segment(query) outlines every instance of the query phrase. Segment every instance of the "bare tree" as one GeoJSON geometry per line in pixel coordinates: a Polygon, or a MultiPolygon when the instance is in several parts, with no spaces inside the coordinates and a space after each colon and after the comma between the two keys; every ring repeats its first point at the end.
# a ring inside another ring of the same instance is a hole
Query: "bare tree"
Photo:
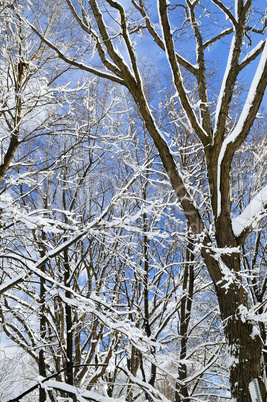
{"type": "Polygon", "coordinates": [[[76,3],[65,0],[79,28],[81,37],[85,37],[95,50],[97,67],[85,57],[86,44],[81,43],[81,52],[73,57],[69,49],[65,50],[62,43],[58,45],[31,25],[35,33],[63,60],[70,65],[120,84],[127,88],[135,102],[149,134],[153,140],[171,184],[181,203],[185,216],[198,244],[216,292],[228,347],[231,393],[239,401],[251,401],[249,384],[259,383],[262,400],[266,399],[266,393],[261,362],[263,342],[256,330],[261,318],[250,310],[250,294],[244,283],[240,250],[265,210],[267,198],[265,186],[235,219],[230,201],[231,189],[231,167],[235,155],[248,137],[263,98],[267,79],[267,39],[260,40],[266,26],[264,11],[257,2],[237,0],[226,5],[218,0],[207,2],[186,0],[183,4],[158,0],[156,11],[150,8],[150,3],[140,0],[134,0],[125,7],[119,2],[111,0],[105,2],[94,0],[76,3]],[[153,49],[157,46],[167,56],[164,61],[172,76],[173,95],[177,96],[184,112],[184,123],[193,131],[200,141],[206,169],[206,184],[209,188],[209,203],[196,205],[194,175],[189,177],[191,183],[186,181],[181,171],[181,166],[166,136],[168,128],[157,126],[154,116],[155,104],[150,106],[144,88],[140,66],[142,62],[138,55],[142,50],[140,40],[144,34],[154,42],[153,49]],[[222,81],[215,94],[211,92],[207,78],[209,69],[207,52],[217,46],[221,46],[225,43],[222,50],[228,59],[222,81]],[[242,110],[235,120],[231,114],[231,107],[239,82],[239,77],[253,61],[257,61],[256,71],[246,97],[239,93],[238,104],[243,103],[242,110]],[[184,70],[198,86],[194,98],[190,97],[183,80],[184,70]],[[193,57],[184,57],[181,41],[185,40],[185,35],[189,35],[194,44],[194,50],[188,42],[193,57]],[[208,208],[212,226],[208,227],[204,212],[208,208]]]}

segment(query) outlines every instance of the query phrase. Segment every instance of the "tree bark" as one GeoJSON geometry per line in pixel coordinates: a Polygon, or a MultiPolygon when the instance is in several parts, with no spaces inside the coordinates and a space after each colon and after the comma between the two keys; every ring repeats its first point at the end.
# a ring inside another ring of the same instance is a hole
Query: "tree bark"
{"type": "Polygon", "coordinates": [[[254,379],[258,379],[262,394],[263,401],[266,401],[266,391],[262,376],[261,358],[263,345],[260,336],[253,332],[254,325],[249,320],[246,314],[248,310],[247,296],[242,286],[238,284],[233,284],[228,289],[217,286],[218,299],[228,348],[229,360],[230,383],[232,396],[239,402],[251,402],[249,387],[249,383],[254,379]]]}
{"type": "MultiPolygon", "coordinates": [[[[194,280],[194,264],[193,243],[188,234],[187,239],[187,245],[185,261],[184,267],[183,288],[183,296],[181,300],[180,317],[180,329],[181,343],[180,358],[181,360],[186,359],[187,350],[188,332],[188,328],[190,320],[192,305],[193,296],[194,280]]],[[[184,399],[189,402],[191,400],[189,396],[188,387],[186,384],[182,385],[177,384],[175,394],[175,402],[180,402],[184,399]]],[[[185,363],[180,363],[178,371],[179,376],[179,380],[184,381],[187,377],[187,367],[185,363]]]]}

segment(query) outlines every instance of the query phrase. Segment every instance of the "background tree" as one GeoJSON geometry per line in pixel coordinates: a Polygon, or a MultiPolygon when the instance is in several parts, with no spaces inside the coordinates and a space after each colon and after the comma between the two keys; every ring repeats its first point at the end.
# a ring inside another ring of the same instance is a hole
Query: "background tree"
{"type": "MultiPolygon", "coordinates": [[[[242,247],[258,218],[258,211],[254,207],[256,200],[249,205],[243,214],[234,220],[230,201],[231,167],[234,155],[248,136],[259,109],[266,85],[266,40],[257,39],[265,30],[264,10],[258,10],[251,1],[237,0],[227,6],[216,0],[204,5],[200,2],[186,1],[183,5],[175,7],[165,0],[158,0],[158,13],[150,16],[148,3],[132,1],[132,9],[125,9],[121,3],[112,0],[108,0],[104,6],[95,0],[89,0],[87,6],[83,3],[76,4],[66,1],[81,30],[90,38],[101,61],[104,69],[98,69],[90,65],[81,67],[102,77],[110,79],[126,87],[133,98],[145,123],[146,128],[153,140],[173,188],[176,192],[188,222],[201,247],[201,252],[216,291],[229,352],[231,393],[237,400],[250,401],[249,385],[254,379],[259,382],[262,398],[265,399],[266,389],[262,377],[261,359],[263,346],[260,337],[254,330],[259,321],[259,317],[251,316],[249,294],[243,283],[242,268],[239,247],[242,247]],[[155,122],[152,111],[145,93],[139,67],[138,49],[138,35],[139,31],[148,33],[161,50],[166,53],[166,60],[173,78],[173,88],[183,108],[186,123],[197,135],[202,145],[207,172],[207,184],[210,189],[210,215],[212,219],[212,231],[206,224],[201,208],[196,206],[193,186],[185,181],[170,145],[155,122]],[[207,49],[219,43],[223,38],[229,45],[228,60],[220,87],[217,93],[215,115],[210,104],[211,98],[207,77],[208,66],[206,60],[207,49]],[[231,105],[240,74],[258,57],[258,66],[245,100],[242,95],[238,98],[244,105],[235,123],[229,116],[231,105]],[[187,59],[178,51],[180,38],[184,32],[189,33],[195,41],[195,53],[194,60],[187,59]],[[185,69],[197,84],[196,105],[192,104],[182,79],[182,74],[185,69]],[[180,23],[179,30],[173,31],[171,27],[177,12],[184,11],[185,19],[180,23]],[[157,30],[153,23],[153,17],[160,22],[161,31],[157,30]],[[226,16],[227,26],[220,30],[220,23],[226,16]],[[253,46],[249,51],[243,46],[243,42],[253,46]],[[127,58],[122,57],[123,52],[127,50],[127,58]],[[205,29],[205,24],[209,24],[210,29],[205,29]],[[239,224],[242,218],[242,228],[239,224]]],[[[52,47],[59,57],[71,65],[79,68],[79,64],[62,49],[51,44],[43,36],[43,41],[52,47]]],[[[266,199],[264,190],[258,196],[262,200],[260,211],[264,210],[266,199]]]]}
{"type": "MultiPolygon", "coordinates": [[[[25,147],[17,160],[24,161],[27,154],[32,156],[31,164],[16,163],[12,168],[18,176],[6,176],[8,195],[2,202],[3,248],[2,323],[6,333],[35,359],[52,401],[60,394],[94,400],[96,392],[110,398],[161,400],[182,400],[230,396],[220,389],[225,380],[225,361],[229,367],[231,394],[236,400],[251,401],[249,384],[258,382],[263,401],[267,392],[263,378],[266,335],[264,323],[266,283],[265,279],[264,222],[266,199],[265,176],[258,163],[264,161],[265,152],[257,152],[246,144],[254,143],[253,134],[266,83],[266,40],[260,40],[265,28],[264,10],[257,10],[253,2],[240,0],[226,5],[218,1],[175,4],[159,0],[157,12],[148,2],[132,1],[126,8],[114,0],[79,2],[66,1],[34,3],[26,19],[22,3],[9,4],[9,18],[23,29],[31,28],[42,44],[59,56],[49,66],[57,68],[63,61],[72,74],[72,83],[50,96],[56,103],[61,102],[62,108],[52,108],[42,136],[39,127],[35,138],[25,135],[25,147]],[[210,80],[215,70],[219,77],[222,68],[214,59],[214,47],[223,46],[223,51],[228,50],[228,61],[219,87],[210,80]],[[256,71],[246,98],[240,90],[240,76],[247,67],[255,64],[256,71]],[[101,91],[94,91],[94,80],[85,87],[79,69],[113,82],[111,86],[100,85],[101,91]],[[153,65],[144,68],[142,39],[150,43],[154,56],[153,65]],[[159,386],[163,377],[168,379],[168,388],[159,386]],[[252,164],[255,168],[253,180],[248,184],[252,164]],[[30,137],[34,148],[27,151],[30,137]],[[183,48],[187,34],[191,40],[183,48]],[[17,209],[11,208],[15,198],[17,209]],[[49,381],[49,373],[57,379],[49,381]],[[219,320],[216,299],[220,310],[219,320]]],[[[47,396],[40,390],[40,401],[47,396]]]]}

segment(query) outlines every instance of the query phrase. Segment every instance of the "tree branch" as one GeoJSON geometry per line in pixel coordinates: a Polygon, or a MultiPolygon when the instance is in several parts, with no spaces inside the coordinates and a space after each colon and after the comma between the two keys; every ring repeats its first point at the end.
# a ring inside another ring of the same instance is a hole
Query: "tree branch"
{"type": "Polygon", "coordinates": [[[238,24],[236,20],[230,10],[219,0],[212,0],[212,2],[220,8],[226,15],[232,23],[236,29],[238,28],[238,24]]]}
{"type": "Polygon", "coordinates": [[[237,239],[239,245],[242,245],[249,234],[253,230],[257,224],[263,217],[267,211],[267,185],[260,191],[256,195],[250,202],[241,214],[237,217],[232,220],[233,231],[237,239]]]}
{"type": "Polygon", "coordinates": [[[182,105],[184,109],[190,123],[194,131],[196,132],[203,144],[205,146],[209,145],[209,135],[203,129],[200,125],[195,114],[186,94],[183,84],[180,70],[179,66],[177,62],[176,53],[174,49],[174,45],[173,40],[171,33],[170,25],[167,12],[167,4],[166,0],[158,0],[159,4],[159,15],[161,22],[164,37],[165,41],[165,47],[167,52],[170,65],[173,77],[173,81],[179,96],[182,105]]]}
{"type": "Polygon", "coordinates": [[[115,76],[90,67],[80,62],[70,59],[66,56],[54,45],[39,33],[37,29],[30,22],[19,16],[17,17],[24,22],[24,23],[29,25],[35,34],[48,46],[53,50],[54,50],[61,60],[72,66],[96,75],[97,76],[116,82],[122,85],[125,85],[125,81],[115,76]]]}
{"type": "Polygon", "coordinates": [[[104,49],[103,48],[100,43],[96,33],[84,23],[77,13],[71,1],[72,0],[66,0],[67,3],[70,9],[72,14],[84,32],[85,31],[88,35],[92,35],[96,41],[96,47],[99,55],[103,63],[107,69],[108,69],[120,78],[121,78],[121,73],[119,69],[106,58],[104,49]]]}
{"type": "MultiPolygon", "coordinates": [[[[166,50],[164,44],[164,42],[160,37],[153,26],[149,17],[145,10],[143,2],[143,0],[139,0],[140,6],[137,4],[135,0],[132,0],[132,3],[141,14],[145,21],[148,32],[150,33],[155,43],[165,52],[166,50]]],[[[176,55],[178,63],[195,76],[197,76],[197,74],[198,70],[190,63],[185,59],[177,53],[176,54],[176,55]]]]}

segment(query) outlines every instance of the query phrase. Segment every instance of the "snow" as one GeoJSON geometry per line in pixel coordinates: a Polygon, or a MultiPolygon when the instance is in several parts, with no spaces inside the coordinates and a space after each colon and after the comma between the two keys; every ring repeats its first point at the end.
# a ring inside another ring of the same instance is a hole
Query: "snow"
{"type": "Polygon", "coordinates": [[[235,36],[234,36],[231,43],[230,48],[228,59],[224,75],[219,96],[217,101],[217,105],[215,113],[215,131],[216,133],[218,126],[217,128],[219,114],[221,109],[222,98],[223,98],[225,92],[225,88],[226,82],[231,66],[232,59],[233,55],[234,46],[235,36]]]}
{"type": "Polygon", "coordinates": [[[223,255],[230,255],[234,253],[240,253],[240,251],[239,247],[230,247],[220,248],[212,246],[210,249],[212,253],[213,258],[217,260],[219,264],[222,275],[222,279],[216,284],[220,284],[218,283],[227,282],[221,287],[226,289],[226,294],[232,283],[233,283],[237,281],[237,276],[236,278],[235,272],[228,267],[226,265],[223,261],[221,257],[223,255]]]}
{"type": "Polygon", "coordinates": [[[44,383],[42,377],[38,377],[40,378],[40,383],[44,389],[48,391],[54,389],[60,390],[71,394],[76,395],[77,401],[82,402],[86,401],[107,402],[116,402],[125,400],[126,399],[116,398],[116,399],[109,397],[101,395],[93,391],[82,390],[74,386],[64,383],[53,380],[49,380],[45,382],[44,383]]]}
{"type": "Polygon", "coordinates": [[[12,198],[8,193],[4,193],[0,195],[0,207],[1,209],[5,209],[9,208],[12,204],[14,200],[12,198]]]}
{"type": "MultiPolygon", "coordinates": [[[[186,104],[189,105],[189,109],[192,111],[193,119],[198,126],[199,130],[204,136],[209,137],[208,133],[206,132],[199,122],[197,116],[194,111],[194,107],[191,103],[190,99],[187,95],[187,94],[191,94],[191,90],[186,90],[183,80],[179,63],[177,62],[177,58],[175,57],[175,60],[176,66],[179,72],[180,77],[179,79],[181,83],[180,90],[183,93],[183,97],[178,97],[180,98],[181,106],[184,112],[187,117],[187,121],[193,133],[195,131],[192,125],[192,117],[190,117],[186,110],[187,110],[186,104]],[[185,101],[182,101],[183,98],[184,97],[185,101]]],[[[172,74],[173,82],[174,87],[176,88],[177,94],[179,94],[179,88],[177,87],[172,64],[169,53],[165,38],[165,36],[163,26],[161,19],[160,6],[160,1],[158,0],[157,3],[157,10],[159,18],[161,23],[162,39],[165,48],[166,54],[172,74]]],[[[175,55],[177,54],[173,48],[173,52],[175,52],[175,55]]]]}
{"type": "Polygon", "coordinates": [[[220,257],[219,262],[219,264],[222,275],[222,279],[217,284],[223,281],[226,281],[226,283],[221,287],[226,289],[226,294],[228,290],[231,285],[232,284],[237,281],[237,279],[234,271],[233,271],[225,265],[225,264],[220,257]]]}
{"type": "Polygon", "coordinates": [[[262,402],[261,393],[259,386],[258,380],[259,379],[255,378],[249,383],[249,389],[252,401],[253,402],[262,402]]]}
{"type": "Polygon", "coordinates": [[[57,255],[67,247],[70,246],[78,240],[85,236],[89,234],[91,230],[99,224],[122,197],[127,190],[135,181],[141,174],[142,170],[146,168],[146,164],[137,170],[137,171],[133,176],[121,190],[113,197],[108,206],[104,209],[102,213],[91,222],[84,226],[84,228],[80,230],[77,230],[75,234],[67,240],[54,249],[48,252],[45,257],[42,258],[37,262],[36,267],[39,267],[49,259],[57,255]]]}
{"type": "MultiPolygon", "coordinates": [[[[238,121],[232,132],[228,135],[224,141],[223,141],[218,160],[217,187],[218,185],[217,192],[218,196],[217,207],[217,216],[219,217],[221,210],[221,198],[220,187],[221,165],[227,149],[227,147],[230,143],[234,143],[242,131],[249,115],[250,110],[253,106],[254,101],[257,94],[257,88],[259,84],[267,62],[267,41],[266,39],[265,44],[258,66],[250,87],[245,103],[238,121]]],[[[216,127],[218,122],[217,119],[219,114],[221,101],[224,91],[225,86],[225,82],[223,82],[219,99],[217,106],[216,115],[216,127]]],[[[226,71],[230,69],[230,54],[229,56],[228,63],[226,71]]],[[[224,80],[226,80],[227,75],[225,74],[224,80]]]]}
{"type": "Polygon", "coordinates": [[[262,39],[253,49],[253,50],[246,54],[246,55],[241,62],[241,64],[242,64],[256,52],[259,50],[264,43],[264,42],[262,39]]]}
{"type": "Polygon", "coordinates": [[[234,253],[240,253],[240,251],[239,247],[226,247],[222,248],[214,247],[212,246],[211,248],[214,258],[217,259],[222,255],[230,255],[234,253]]]}
{"type": "Polygon", "coordinates": [[[63,284],[57,282],[57,280],[42,272],[38,267],[39,263],[35,264],[28,262],[28,269],[44,279],[54,285],[54,289],[50,289],[49,291],[51,295],[57,295],[67,304],[74,307],[78,307],[90,314],[94,314],[107,327],[113,330],[119,331],[128,338],[131,344],[138,348],[139,351],[147,352],[152,346],[159,347],[160,343],[152,340],[146,336],[141,330],[135,327],[125,320],[120,320],[120,316],[131,314],[131,311],[124,312],[117,311],[112,305],[112,303],[107,303],[100,297],[92,293],[89,298],[83,296],[76,292],[72,289],[63,285],[63,284]],[[95,306],[101,304],[103,308],[107,308],[105,312],[98,311],[95,306]],[[73,297],[69,298],[65,296],[65,291],[70,291],[73,297]]]}
{"type": "Polygon", "coordinates": [[[111,80],[119,83],[124,84],[123,80],[122,80],[116,76],[91,67],[81,62],[77,62],[76,60],[72,58],[70,59],[60,51],[58,47],[54,46],[46,37],[42,36],[42,35],[37,28],[26,19],[25,18],[20,16],[21,21],[22,21],[32,29],[44,43],[45,43],[58,54],[59,57],[66,62],[74,65],[80,69],[96,75],[97,76],[111,80]]]}
{"type": "Polygon", "coordinates": [[[251,227],[254,228],[264,212],[266,208],[267,200],[267,184],[251,201],[241,214],[237,217],[232,220],[232,228],[235,236],[240,236],[243,230],[251,227]]]}
{"type": "Polygon", "coordinates": [[[126,367],[123,371],[127,374],[130,380],[132,380],[132,382],[137,384],[151,396],[153,401],[156,402],[161,402],[159,401],[166,402],[170,402],[170,400],[165,397],[161,392],[157,390],[148,383],[143,381],[137,377],[135,377],[126,367]]]}
{"type": "Polygon", "coordinates": [[[27,274],[26,273],[22,273],[22,274],[16,276],[16,277],[4,282],[0,287],[0,295],[11,288],[12,287],[19,282],[23,281],[27,274]]]}
{"type": "Polygon", "coordinates": [[[258,86],[263,73],[264,73],[264,69],[267,61],[267,41],[266,39],[265,44],[259,63],[255,74],[250,87],[249,92],[239,119],[237,124],[231,134],[226,138],[226,142],[228,143],[230,142],[234,142],[235,140],[242,130],[245,122],[250,110],[253,105],[256,94],[257,88],[258,86]]]}
{"type": "Polygon", "coordinates": [[[253,340],[254,340],[256,336],[260,336],[258,335],[260,334],[258,329],[257,329],[255,325],[254,324],[252,331],[251,335],[250,335],[253,340]]]}
{"type": "MultiPolygon", "coordinates": [[[[235,36],[233,36],[231,44],[228,59],[227,65],[226,67],[224,76],[217,104],[215,115],[215,132],[217,132],[218,126],[218,120],[219,114],[221,109],[222,99],[225,93],[225,90],[226,82],[229,72],[231,68],[231,64],[233,55],[235,36]]],[[[221,148],[218,161],[217,192],[217,216],[219,216],[221,212],[221,203],[220,182],[220,168],[225,152],[227,144],[226,141],[224,141],[221,148]]],[[[229,138],[228,136],[227,139],[229,138]]]]}
{"type": "Polygon", "coordinates": [[[237,365],[239,361],[238,358],[237,358],[233,356],[229,356],[228,359],[228,363],[227,361],[229,369],[231,367],[233,367],[237,365]]]}

